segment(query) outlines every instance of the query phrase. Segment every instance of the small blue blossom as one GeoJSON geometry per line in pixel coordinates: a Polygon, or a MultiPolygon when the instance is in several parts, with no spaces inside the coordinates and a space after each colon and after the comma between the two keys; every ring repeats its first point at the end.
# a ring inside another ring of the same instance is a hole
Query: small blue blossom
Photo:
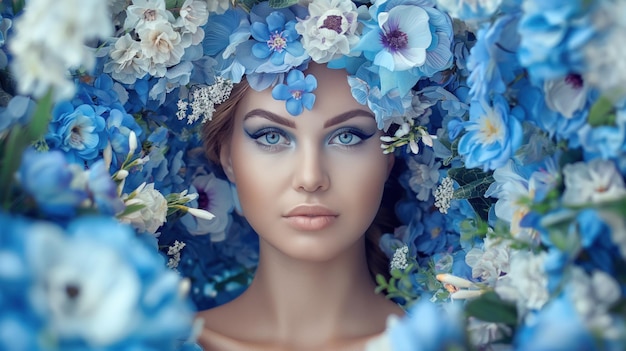
{"type": "Polygon", "coordinates": [[[32,149],[27,149],[24,153],[18,175],[19,181],[24,190],[34,198],[42,212],[53,217],[70,217],[76,213],[76,209],[88,196],[81,177],[82,169],[76,165],[69,165],[61,150],[40,153],[32,149]]]}
{"type": "Polygon", "coordinates": [[[514,154],[521,145],[523,137],[522,123],[517,119],[523,116],[523,111],[517,108],[510,109],[506,100],[501,95],[496,95],[493,99],[491,105],[474,100],[470,106],[470,119],[465,126],[466,133],[461,138],[459,144],[459,152],[465,159],[466,168],[482,167],[485,171],[503,166],[514,154]]]}
{"type": "Polygon", "coordinates": [[[107,142],[105,131],[105,120],[101,114],[105,109],[85,104],[75,107],[70,102],[61,102],[55,106],[52,113],[53,117],[45,138],[50,148],[59,149],[65,152],[66,156],[70,162],[77,163],[94,160],[105,146],[107,142]]]}
{"type": "Polygon", "coordinates": [[[279,100],[286,100],[286,109],[293,117],[301,114],[304,108],[311,110],[315,101],[315,96],[312,92],[317,88],[317,79],[312,75],[307,75],[305,79],[304,73],[294,68],[287,76],[286,81],[287,84],[277,84],[272,90],[272,98],[279,100]]]}
{"type": "Polygon", "coordinates": [[[407,315],[397,323],[391,325],[388,331],[391,343],[391,350],[398,351],[411,351],[416,350],[429,351],[433,351],[453,349],[463,349],[465,334],[461,316],[462,315],[461,308],[457,305],[452,304],[447,306],[437,305],[423,298],[409,310],[407,315]]]}

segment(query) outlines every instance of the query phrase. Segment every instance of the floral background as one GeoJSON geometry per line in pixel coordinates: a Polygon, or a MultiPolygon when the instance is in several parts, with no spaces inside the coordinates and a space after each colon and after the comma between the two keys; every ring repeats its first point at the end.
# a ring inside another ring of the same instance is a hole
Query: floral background
{"type": "Polygon", "coordinates": [[[617,0],[383,0],[371,2],[341,0],[242,2],[215,0],[31,0],[0,3],[0,289],[0,350],[200,349],[193,342],[201,326],[193,322],[193,311],[223,304],[243,291],[253,276],[258,255],[257,236],[237,213],[238,205],[220,168],[206,160],[198,131],[245,73],[253,87],[265,89],[278,81],[289,113],[296,114],[313,103],[308,98],[296,99],[287,90],[303,83],[302,93],[313,94],[297,69],[311,60],[347,70],[354,98],[374,110],[380,128],[398,130],[381,140],[383,152],[395,152],[399,166],[398,179],[403,191],[394,207],[401,225],[381,238],[380,246],[391,261],[391,278],[378,277],[378,290],[405,307],[410,314],[387,331],[386,346],[372,345],[372,350],[438,350],[463,349],[498,350],[617,350],[626,349],[626,104],[626,48],[619,43],[626,34],[626,2],[617,0]]]}

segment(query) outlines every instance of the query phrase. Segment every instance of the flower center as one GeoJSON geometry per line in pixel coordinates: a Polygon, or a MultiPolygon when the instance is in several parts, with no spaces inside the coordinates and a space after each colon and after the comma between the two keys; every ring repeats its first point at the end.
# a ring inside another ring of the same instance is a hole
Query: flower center
{"type": "Polygon", "coordinates": [[[287,44],[287,40],[283,37],[283,32],[275,32],[270,35],[270,39],[267,42],[268,47],[272,50],[275,51],[279,52],[279,53],[283,51],[287,44]]]}
{"type": "Polygon", "coordinates": [[[581,76],[577,74],[568,74],[565,79],[565,82],[571,86],[576,89],[578,89],[582,88],[583,84],[583,80],[581,76]]]}
{"type": "Polygon", "coordinates": [[[76,126],[72,126],[69,141],[70,145],[76,148],[80,148],[81,144],[82,146],[83,138],[81,134],[81,131],[80,127],[76,126]]]}
{"type": "Polygon", "coordinates": [[[342,17],[337,15],[329,15],[324,19],[323,24],[320,28],[324,28],[328,29],[333,30],[339,34],[341,34],[342,31],[341,27],[342,21],[342,17]]]}
{"type": "Polygon", "coordinates": [[[405,33],[397,29],[390,32],[382,34],[382,41],[384,46],[393,52],[401,50],[405,48],[408,44],[408,35],[405,33]]]}
{"type": "Polygon", "coordinates": [[[67,296],[70,300],[74,300],[80,293],[80,288],[77,286],[73,284],[67,284],[65,288],[65,292],[67,296]]]}
{"type": "Polygon", "coordinates": [[[292,90],[291,93],[292,97],[297,100],[300,100],[302,96],[303,91],[301,90],[292,90]]]}
{"type": "Polygon", "coordinates": [[[144,13],[144,20],[147,21],[155,21],[157,16],[156,15],[156,11],[152,9],[148,10],[147,9],[144,13]]]}
{"type": "Polygon", "coordinates": [[[208,195],[205,191],[198,191],[198,208],[203,209],[208,209],[209,207],[210,199],[208,195]]]}

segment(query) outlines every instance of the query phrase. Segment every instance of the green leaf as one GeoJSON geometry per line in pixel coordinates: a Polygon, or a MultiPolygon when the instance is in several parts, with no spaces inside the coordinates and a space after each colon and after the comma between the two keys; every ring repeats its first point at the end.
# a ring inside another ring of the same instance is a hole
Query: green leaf
{"type": "Polygon", "coordinates": [[[12,1],[13,7],[13,13],[16,14],[22,11],[25,6],[25,0],[14,0],[12,1]]]}
{"type": "Polygon", "coordinates": [[[460,186],[464,186],[477,181],[480,181],[486,178],[491,177],[492,172],[484,172],[476,168],[472,169],[460,168],[453,168],[448,171],[447,175],[455,180],[460,186]]]}
{"type": "Polygon", "coordinates": [[[291,6],[298,3],[298,0],[269,0],[269,6],[273,8],[283,8],[291,6]]]}
{"type": "Polygon", "coordinates": [[[616,110],[612,101],[605,96],[601,96],[592,106],[589,111],[588,122],[592,127],[596,127],[605,125],[607,126],[611,126],[615,125],[616,115],[616,110]]]}
{"type": "Polygon", "coordinates": [[[467,302],[465,306],[465,311],[467,315],[472,316],[485,322],[500,323],[511,325],[515,325],[517,322],[517,313],[515,305],[514,305],[502,300],[495,292],[490,291],[485,293],[478,298],[467,302]]]}
{"type": "Polygon", "coordinates": [[[126,207],[123,212],[117,215],[118,218],[121,217],[128,215],[141,210],[142,209],[146,207],[144,204],[133,204],[126,206],[126,207]]]}
{"type": "Polygon", "coordinates": [[[468,199],[480,197],[483,197],[486,191],[494,180],[494,179],[490,174],[484,178],[475,180],[460,187],[454,191],[453,198],[458,199],[468,199]]]}
{"type": "Polygon", "coordinates": [[[166,9],[170,10],[173,9],[182,7],[184,0],[166,0],[166,9]]]}

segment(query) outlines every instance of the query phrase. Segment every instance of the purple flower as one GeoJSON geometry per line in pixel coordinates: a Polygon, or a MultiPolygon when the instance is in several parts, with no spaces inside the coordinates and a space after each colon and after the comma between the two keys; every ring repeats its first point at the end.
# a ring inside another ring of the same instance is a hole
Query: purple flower
{"type": "Polygon", "coordinates": [[[295,69],[288,73],[286,80],[287,84],[278,84],[273,88],[272,93],[273,98],[277,100],[286,100],[286,109],[291,115],[296,116],[302,113],[304,107],[311,110],[315,101],[315,95],[311,92],[317,88],[317,79],[312,75],[307,75],[306,79],[303,72],[295,69]]]}

